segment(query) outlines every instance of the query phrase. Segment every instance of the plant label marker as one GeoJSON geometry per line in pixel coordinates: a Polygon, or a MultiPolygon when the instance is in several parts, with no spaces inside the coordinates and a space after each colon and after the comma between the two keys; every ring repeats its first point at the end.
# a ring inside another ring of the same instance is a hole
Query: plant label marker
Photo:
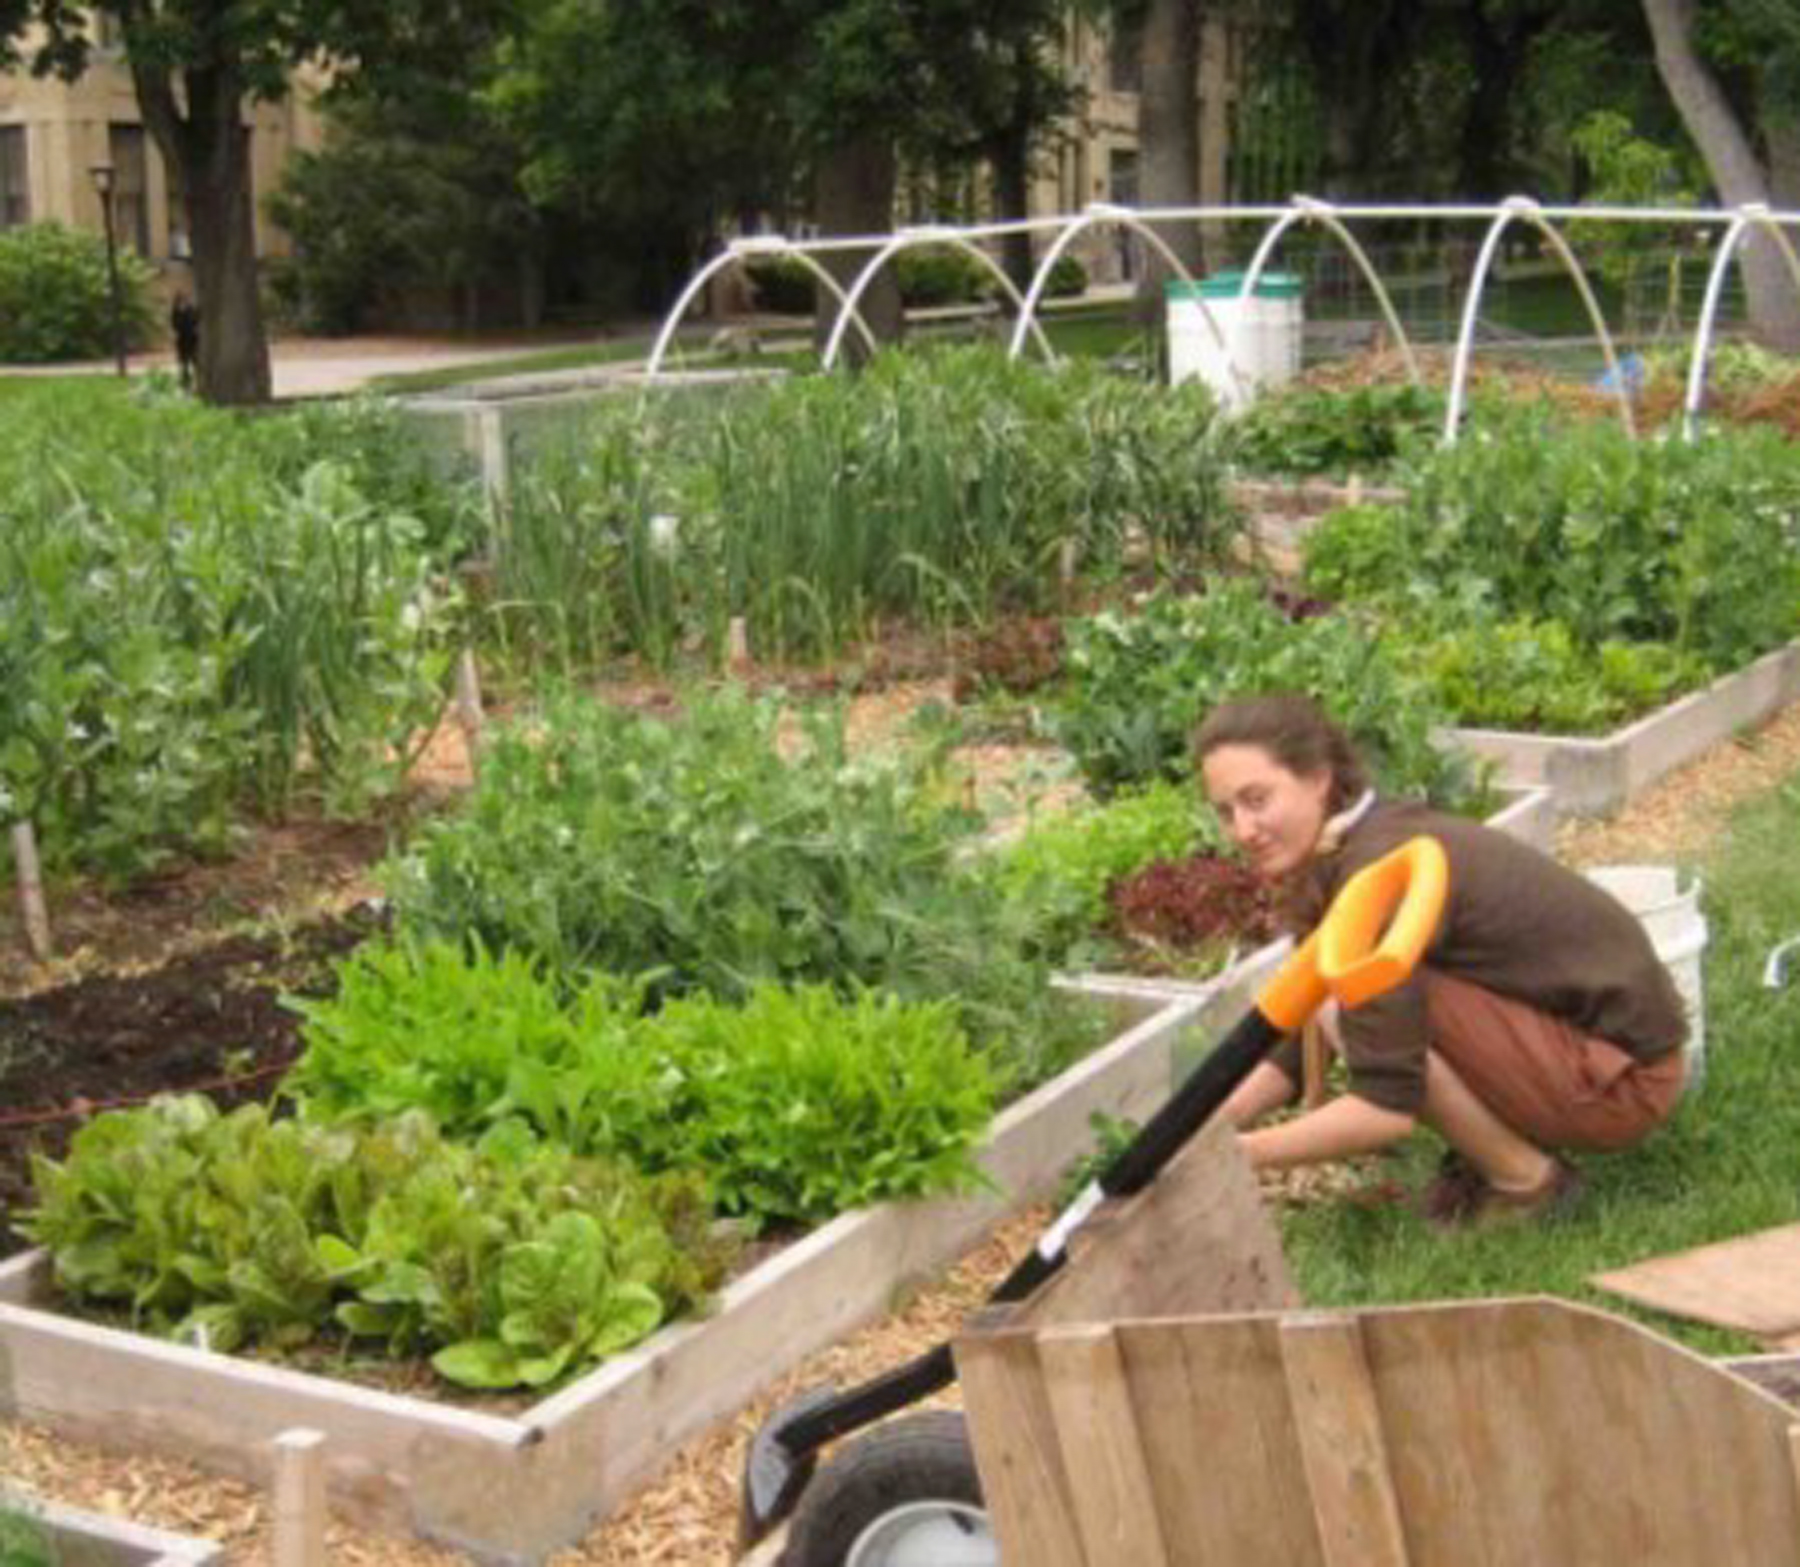
{"type": "Polygon", "coordinates": [[[1065,602],[1072,602],[1079,556],[1079,541],[1072,535],[1061,540],[1059,552],[1059,577],[1062,594],[1065,602]]]}
{"type": "Polygon", "coordinates": [[[324,1432],[309,1428],[292,1428],[274,1440],[274,1567],[323,1567],[325,1560],[325,1503],[324,1432]]]}
{"type": "Polygon", "coordinates": [[[14,824],[12,837],[22,917],[29,951],[38,963],[48,963],[53,955],[51,933],[42,882],[34,828],[29,820],[14,824]]]}

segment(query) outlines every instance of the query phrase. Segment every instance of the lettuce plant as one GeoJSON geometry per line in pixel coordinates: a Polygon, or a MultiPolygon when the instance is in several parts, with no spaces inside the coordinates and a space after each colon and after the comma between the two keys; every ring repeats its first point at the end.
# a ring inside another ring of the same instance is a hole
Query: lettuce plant
{"type": "Polygon", "coordinates": [[[184,1096],[98,1117],[78,1133],[66,1162],[35,1161],[38,1202],[20,1226],[50,1251],[57,1286],[76,1301],[123,1312],[139,1327],[224,1351],[247,1345],[290,1347],[341,1336],[377,1341],[393,1354],[427,1354],[446,1379],[476,1387],[543,1386],[628,1345],[701,1302],[722,1276],[725,1260],[699,1182],[686,1176],[646,1177],[536,1141],[516,1123],[500,1123],[478,1146],[447,1143],[422,1111],[357,1126],[274,1119],[259,1105],[222,1115],[202,1096],[184,1096]]]}

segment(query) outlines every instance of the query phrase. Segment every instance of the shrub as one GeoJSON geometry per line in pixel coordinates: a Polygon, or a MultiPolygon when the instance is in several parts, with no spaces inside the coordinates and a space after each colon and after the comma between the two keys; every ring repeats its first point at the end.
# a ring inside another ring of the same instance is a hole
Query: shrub
{"type": "Polygon", "coordinates": [[[688,997],[644,1017],[641,988],[601,976],[567,1005],[523,960],[431,943],[365,947],[342,966],[337,997],[303,1004],[307,1050],[287,1085],[314,1113],[379,1118],[414,1107],[431,1112],[453,1134],[473,1137],[514,1115],[573,1152],[622,1157],[638,1170],[700,1172],[718,1209],[765,1223],[819,1222],[860,1203],[953,1190],[975,1178],[969,1152],[993,1109],[993,1076],[963,1035],[950,1002],[911,1004],[866,992],[844,1001],[824,987],[757,986],[743,1004],[688,997]]]}
{"type": "MultiPolygon", "coordinates": [[[[114,350],[113,313],[105,245],[101,239],[51,222],[0,230],[0,361],[31,364],[107,357],[114,350]]],[[[148,347],[156,339],[156,321],[149,294],[155,273],[130,249],[121,249],[117,256],[120,285],[120,318],[128,348],[148,347]]]]}
{"type": "Polygon", "coordinates": [[[776,256],[746,260],[743,266],[752,288],[756,306],[761,311],[779,314],[810,315],[814,309],[817,285],[816,277],[805,264],[791,257],[776,256]]]}
{"type": "Polygon", "coordinates": [[[1046,295],[1055,298],[1078,297],[1086,293],[1089,281],[1088,269],[1075,255],[1066,252],[1053,264],[1046,286],[1046,295]]]}
{"type": "Polygon", "coordinates": [[[924,308],[976,302],[984,298],[996,285],[995,274],[966,252],[954,247],[915,247],[900,252],[891,262],[903,303],[910,308],[924,308]]]}
{"type": "Polygon", "coordinates": [[[285,1348],[342,1337],[378,1341],[392,1354],[428,1353],[441,1376],[475,1387],[543,1386],[634,1343],[703,1299],[722,1277],[724,1261],[698,1181],[681,1177],[647,1178],[532,1141],[516,1124],[500,1127],[477,1148],[446,1143],[421,1112],[364,1128],[272,1119],[261,1105],[220,1115],[204,1097],[185,1096],[99,1117],[77,1133],[66,1162],[34,1161],[38,1201],[21,1227],[50,1251],[57,1285],[76,1300],[128,1312],[134,1325],[224,1351],[249,1343],[285,1348]]]}
{"type": "Polygon", "coordinates": [[[1053,731],[1075,756],[1089,785],[1104,795],[1158,778],[1181,780],[1191,777],[1191,733],[1211,707],[1230,697],[1285,690],[1304,691],[1319,701],[1355,738],[1386,791],[1421,794],[1442,803],[1463,803],[1474,794],[1467,764],[1434,747],[1430,730],[1446,716],[1400,673],[1366,626],[1342,614],[1289,622],[1254,582],[1227,579],[1199,598],[1156,594],[1132,613],[1106,612],[1069,626],[1068,684],[1053,716],[1053,731]]]}

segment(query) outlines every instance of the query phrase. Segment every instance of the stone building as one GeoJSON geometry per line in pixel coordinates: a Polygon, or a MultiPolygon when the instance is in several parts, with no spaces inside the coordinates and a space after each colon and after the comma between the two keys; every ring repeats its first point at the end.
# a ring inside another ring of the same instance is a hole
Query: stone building
{"type": "MultiPolygon", "coordinates": [[[[114,217],[119,242],[166,272],[178,276],[189,252],[180,188],[141,121],[129,72],[104,22],[90,69],[75,82],[35,77],[25,70],[0,74],[0,227],[49,221],[95,232],[102,228],[103,214],[92,170],[102,165],[111,167],[114,217]]],[[[280,102],[246,108],[245,122],[252,139],[253,188],[258,201],[256,248],[260,256],[279,255],[286,249],[285,236],[261,213],[260,198],[275,187],[286,159],[296,150],[318,147],[323,125],[304,85],[280,102]]]]}

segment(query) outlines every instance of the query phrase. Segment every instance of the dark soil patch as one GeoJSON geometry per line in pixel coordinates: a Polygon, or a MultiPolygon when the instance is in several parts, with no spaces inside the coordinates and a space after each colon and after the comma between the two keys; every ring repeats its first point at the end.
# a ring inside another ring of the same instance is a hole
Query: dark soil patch
{"type": "Polygon", "coordinates": [[[355,822],[303,817],[249,829],[241,846],[228,858],[211,862],[184,861],[121,889],[88,879],[58,882],[47,890],[57,959],[46,969],[29,958],[10,887],[0,901],[0,995],[11,996],[67,984],[94,973],[163,964],[179,953],[200,948],[250,924],[280,920],[296,923],[341,909],[374,891],[368,872],[416,816],[435,802],[420,798],[395,803],[374,820],[355,822]]]}
{"type": "Polygon", "coordinates": [[[102,1109],[140,1102],[160,1092],[205,1091],[224,1107],[271,1097],[298,1050],[298,1019],[280,1003],[283,993],[322,995],[332,986],[331,963],[380,927],[381,917],[367,904],[275,934],[238,935],[143,972],[98,975],[20,998],[0,1000],[0,1256],[25,1245],[6,1221],[29,1196],[29,1155],[33,1150],[60,1157],[78,1126],[102,1109]]]}

